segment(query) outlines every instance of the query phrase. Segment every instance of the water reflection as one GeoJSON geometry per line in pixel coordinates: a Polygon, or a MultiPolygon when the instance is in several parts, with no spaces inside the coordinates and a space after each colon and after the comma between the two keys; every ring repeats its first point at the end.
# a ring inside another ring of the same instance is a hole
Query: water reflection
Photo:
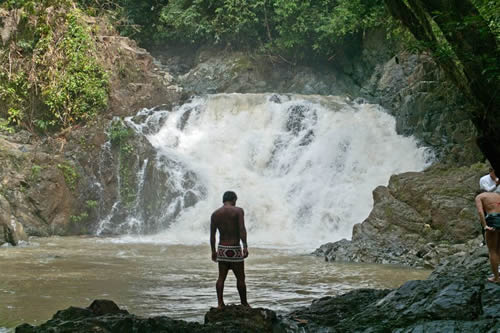
{"type": "MultiPolygon", "coordinates": [[[[24,322],[39,324],[47,320],[57,311],[71,305],[85,307],[96,298],[112,299],[121,307],[140,316],[166,315],[173,318],[201,321],[208,308],[216,305],[215,282],[217,275],[217,266],[210,261],[210,250],[208,246],[190,246],[115,242],[109,239],[65,237],[38,239],[29,246],[0,248],[0,327],[13,327],[24,322]]],[[[283,313],[299,306],[310,304],[311,300],[325,296],[339,295],[355,288],[394,288],[409,280],[426,278],[430,271],[410,269],[392,266],[326,263],[323,259],[304,255],[289,249],[266,249],[252,248],[250,256],[246,262],[248,297],[250,304],[257,307],[267,307],[283,313]]],[[[226,282],[225,295],[226,304],[239,302],[235,278],[230,274],[226,282]]]]}

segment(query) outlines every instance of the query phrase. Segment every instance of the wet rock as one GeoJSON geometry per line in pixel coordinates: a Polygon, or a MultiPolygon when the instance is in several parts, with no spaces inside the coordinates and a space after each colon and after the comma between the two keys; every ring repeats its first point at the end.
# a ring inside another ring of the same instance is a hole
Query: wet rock
{"type": "Polygon", "coordinates": [[[120,309],[114,302],[107,300],[96,300],[87,308],[83,308],[71,307],[65,310],[58,311],[52,319],[41,325],[36,327],[28,324],[24,324],[17,327],[15,333],[34,333],[51,332],[68,333],[73,332],[77,333],[94,332],[128,333],[137,332],[199,332],[202,325],[178,320],[174,320],[166,317],[146,318],[141,318],[130,314],[126,311],[120,309]]]}
{"type": "Polygon", "coordinates": [[[340,296],[332,297],[326,297],[313,301],[310,306],[301,308],[292,312],[286,316],[288,324],[297,329],[300,327],[306,327],[310,331],[318,330],[322,327],[329,327],[334,326],[344,318],[355,315],[364,309],[367,305],[376,301],[386,296],[391,291],[389,290],[360,289],[352,291],[340,296]]]}
{"type": "Polygon", "coordinates": [[[27,241],[27,236],[21,224],[15,220],[11,213],[11,208],[9,203],[4,196],[0,193],[0,246],[4,244],[4,243],[8,243],[15,246],[21,241],[27,241]]]}
{"type": "Polygon", "coordinates": [[[229,305],[222,309],[212,308],[205,316],[205,324],[212,325],[220,328],[227,332],[275,332],[277,328],[278,324],[276,313],[268,309],[262,308],[251,308],[238,305],[229,305]]]}
{"type": "Polygon", "coordinates": [[[175,320],[165,317],[140,318],[121,309],[111,300],[96,300],[87,308],[72,307],[57,312],[52,319],[37,327],[27,324],[20,325],[16,329],[16,333],[30,333],[53,332],[65,333],[74,332],[78,333],[93,332],[129,333],[136,332],[163,332],[170,333],[185,332],[226,333],[281,332],[275,312],[265,309],[244,309],[240,306],[229,306],[223,310],[212,309],[207,313],[204,325],[198,323],[175,320]]]}
{"type": "Polygon", "coordinates": [[[482,238],[474,201],[478,185],[478,180],[487,168],[483,163],[468,167],[450,168],[437,165],[422,173],[413,172],[392,176],[387,187],[379,186],[373,191],[374,207],[366,220],[354,226],[352,241],[344,240],[323,245],[313,253],[324,257],[328,261],[340,261],[400,264],[432,268],[449,255],[470,250],[479,246],[482,238]]]}
{"type": "Polygon", "coordinates": [[[357,290],[340,296],[321,299],[313,302],[311,306],[297,310],[285,316],[284,321],[293,331],[365,332],[496,332],[500,326],[500,314],[497,301],[500,296],[500,286],[486,281],[489,267],[483,247],[468,253],[452,256],[438,266],[426,281],[410,281],[391,291],[357,290]]]}

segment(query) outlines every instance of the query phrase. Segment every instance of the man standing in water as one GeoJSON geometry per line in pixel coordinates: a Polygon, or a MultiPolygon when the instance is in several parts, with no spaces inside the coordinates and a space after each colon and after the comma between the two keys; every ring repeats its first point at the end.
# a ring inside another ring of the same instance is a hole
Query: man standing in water
{"type": "Polygon", "coordinates": [[[223,206],[218,209],[211,214],[210,237],[210,241],[212,253],[212,261],[218,262],[219,274],[216,286],[219,310],[224,307],[223,295],[224,283],[230,268],[233,272],[237,280],[237,287],[242,305],[249,306],[246,295],[246,289],[244,267],[244,258],[248,257],[247,236],[244,220],[244,213],[243,209],[235,206],[237,198],[236,194],[232,191],[228,191],[223,194],[223,206]],[[217,229],[219,232],[219,244],[216,252],[215,243],[217,229]],[[243,249],[241,248],[240,239],[243,245],[243,249]]]}
{"type": "Polygon", "coordinates": [[[491,282],[500,283],[498,268],[500,259],[500,193],[492,192],[485,192],[478,195],[475,200],[481,223],[486,232],[486,243],[488,248],[491,267],[493,273],[493,277],[487,279],[491,282]]]}

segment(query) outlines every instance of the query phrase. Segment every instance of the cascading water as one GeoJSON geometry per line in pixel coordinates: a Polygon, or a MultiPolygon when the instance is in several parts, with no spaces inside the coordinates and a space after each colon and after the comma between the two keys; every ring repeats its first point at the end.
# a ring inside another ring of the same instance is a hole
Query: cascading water
{"type": "Polygon", "coordinates": [[[397,135],[395,131],[395,119],[377,105],[355,103],[344,97],[258,94],[220,94],[194,98],[188,103],[170,112],[145,110],[127,121],[137,132],[145,134],[158,153],[157,160],[162,161],[169,176],[166,182],[180,194],[165,205],[161,216],[171,216],[169,220],[163,221],[165,230],[147,240],[174,243],[195,244],[208,242],[209,218],[212,211],[221,205],[222,192],[233,189],[239,196],[238,205],[245,209],[250,244],[268,246],[314,247],[325,242],[351,237],[352,226],[366,218],[372,207],[372,190],[379,185],[386,185],[391,174],[421,170],[431,162],[432,155],[426,148],[418,147],[414,139],[397,135]],[[187,197],[192,203],[186,205],[187,197]]]}

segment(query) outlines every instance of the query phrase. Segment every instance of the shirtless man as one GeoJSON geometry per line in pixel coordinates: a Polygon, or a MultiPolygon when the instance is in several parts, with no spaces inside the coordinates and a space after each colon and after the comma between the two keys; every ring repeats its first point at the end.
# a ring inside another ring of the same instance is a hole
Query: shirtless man
{"type": "Polygon", "coordinates": [[[237,198],[236,194],[232,191],[228,191],[223,194],[223,206],[215,211],[211,214],[210,241],[213,261],[218,262],[219,274],[216,286],[219,310],[224,307],[223,295],[224,283],[230,268],[233,272],[237,280],[237,287],[242,305],[249,306],[246,295],[246,289],[244,267],[244,258],[248,258],[247,235],[244,220],[244,213],[243,209],[235,206],[237,198]],[[216,231],[219,230],[219,242],[217,252],[215,247],[216,231]],[[243,251],[240,244],[240,239],[243,245],[243,251]]]}
{"type": "Polygon", "coordinates": [[[493,277],[488,279],[491,282],[500,283],[498,268],[500,257],[500,193],[492,192],[485,192],[478,195],[475,200],[481,223],[486,232],[486,243],[488,248],[491,267],[493,273],[493,277]]]}

